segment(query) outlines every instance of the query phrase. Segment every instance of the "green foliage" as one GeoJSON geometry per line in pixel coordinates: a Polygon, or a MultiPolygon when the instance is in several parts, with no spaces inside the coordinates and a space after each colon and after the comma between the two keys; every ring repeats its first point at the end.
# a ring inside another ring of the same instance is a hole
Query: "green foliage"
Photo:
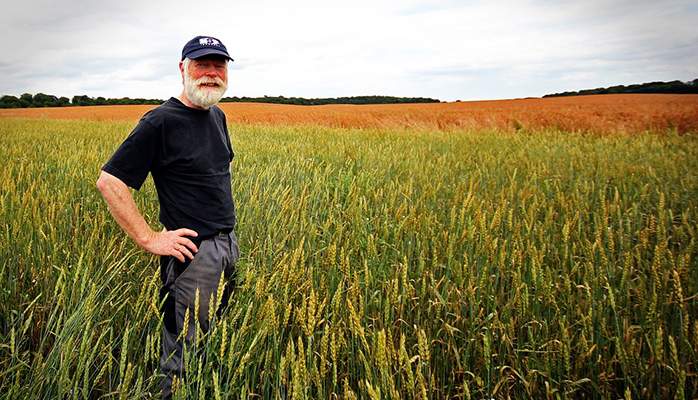
{"type": "Polygon", "coordinates": [[[59,98],[55,96],[39,93],[33,96],[29,93],[25,93],[19,98],[12,96],[6,95],[0,98],[0,108],[16,108],[39,107],[61,107],[69,105],[69,100],[64,97],[59,98]]]}
{"type": "Polygon", "coordinates": [[[18,98],[14,96],[7,95],[0,97],[0,108],[19,108],[42,107],[88,106],[97,105],[126,105],[149,104],[157,105],[162,104],[163,100],[131,99],[127,97],[120,99],[105,99],[104,97],[92,98],[85,95],[75,96],[70,100],[65,97],[58,97],[41,93],[34,95],[26,93],[18,98]]]}
{"type": "Polygon", "coordinates": [[[635,93],[653,93],[676,94],[698,94],[698,79],[688,82],[682,82],[677,80],[669,82],[655,82],[630,85],[628,86],[620,85],[604,88],[589,89],[573,92],[566,92],[546,95],[542,97],[557,97],[583,95],[604,94],[635,93]]]}
{"type": "MultiPolygon", "coordinates": [[[[177,398],[379,398],[432,399],[697,398],[698,288],[698,144],[692,136],[667,133],[595,136],[553,131],[429,131],[229,126],[236,155],[232,165],[240,244],[239,283],[230,304],[188,358],[189,374],[178,386],[177,398]]],[[[156,398],[161,329],[158,305],[158,260],[135,247],[113,220],[94,185],[100,167],[133,127],[131,123],[0,119],[0,304],[0,391],[6,399],[76,398],[156,398]]],[[[157,230],[157,195],[150,179],[134,197],[138,206],[157,230]]]]}
{"type": "Polygon", "coordinates": [[[164,102],[162,100],[152,99],[141,99],[143,98],[131,99],[127,97],[119,99],[109,98],[111,99],[106,99],[103,97],[92,98],[85,95],[74,96],[72,100],[72,105],[77,106],[111,105],[141,105],[143,104],[158,105],[164,102]]]}
{"type": "Polygon", "coordinates": [[[353,104],[357,105],[364,104],[390,104],[413,103],[437,103],[441,101],[429,98],[410,98],[386,96],[362,96],[350,97],[328,98],[313,98],[309,99],[293,97],[288,98],[283,96],[270,97],[269,95],[263,97],[227,97],[220,100],[223,102],[246,102],[269,103],[281,104],[302,105],[316,105],[339,104],[353,104]]]}
{"type": "MultiPolygon", "coordinates": [[[[75,95],[70,101],[65,97],[58,98],[55,96],[39,93],[33,96],[26,92],[19,98],[7,95],[3,96],[0,100],[0,108],[56,107],[70,106],[119,105],[140,105],[144,104],[159,105],[164,100],[152,99],[111,98],[107,99],[103,97],[92,98],[86,95],[75,95]]],[[[408,103],[438,103],[439,100],[427,98],[409,98],[385,96],[365,96],[332,98],[308,99],[293,97],[287,98],[283,96],[273,97],[265,96],[261,98],[241,97],[224,97],[221,102],[248,102],[303,105],[346,104],[385,104],[408,103]]]]}

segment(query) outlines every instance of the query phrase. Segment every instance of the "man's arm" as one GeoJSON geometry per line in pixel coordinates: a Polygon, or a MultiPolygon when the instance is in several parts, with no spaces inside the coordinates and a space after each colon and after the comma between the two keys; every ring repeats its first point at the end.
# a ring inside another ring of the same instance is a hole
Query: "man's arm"
{"type": "Polygon", "coordinates": [[[197,233],[190,229],[183,228],[172,231],[153,232],[138,210],[133,199],[131,192],[127,185],[118,178],[106,172],[102,171],[97,183],[98,188],[105,200],[111,213],[122,228],[141,247],[156,255],[171,255],[184,262],[186,257],[193,259],[194,255],[198,250],[195,244],[185,236],[197,237],[197,233]]]}

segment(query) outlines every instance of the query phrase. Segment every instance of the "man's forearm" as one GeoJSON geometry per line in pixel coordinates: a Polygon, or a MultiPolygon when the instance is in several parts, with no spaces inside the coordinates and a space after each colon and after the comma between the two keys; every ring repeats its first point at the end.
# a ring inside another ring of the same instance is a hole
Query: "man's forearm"
{"type": "Polygon", "coordinates": [[[112,214],[117,222],[128,235],[140,246],[146,248],[148,243],[152,238],[154,233],[138,210],[133,199],[130,189],[119,179],[103,171],[100,176],[97,182],[97,186],[105,200],[112,214]]]}
{"type": "Polygon", "coordinates": [[[193,259],[195,254],[198,250],[197,246],[187,237],[196,237],[199,233],[187,228],[182,228],[171,231],[154,232],[137,209],[130,190],[127,185],[118,178],[106,172],[102,171],[97,182],[97,186],[105,200],[111,213],[122,228],[140,246],[156,255],[171,255],[184,262],[186,258],[193,259]]]}

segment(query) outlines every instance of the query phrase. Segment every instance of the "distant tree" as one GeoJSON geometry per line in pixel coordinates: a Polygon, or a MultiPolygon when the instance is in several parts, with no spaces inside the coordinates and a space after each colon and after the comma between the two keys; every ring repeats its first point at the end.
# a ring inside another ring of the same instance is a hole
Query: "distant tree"
{"type": "Polygon", "coordinates": [[[31,107],[33,103],[33,95],[32,95],[28,93],[25,93],[21,95],[19,99],[22,106],[23,107],[31,107]]]}
{"type": "Polygon", "coordinates": [[[553,97],[583,95],[604,94],[635,93],[656,93],[681,94],[698,93],[698,79],[685,83],[677,80],[668,82],[652,82],[640,84],[635,84],[627,86],[619,85],[606,88],[587,89],[576,92],[566,92],[546,95],[542,97],[553,97]]]}
{"type": "Polygon", "coordinates": [[[163,103],[163,100],[155,99],[143,99],[145,98],[131,99],[127,97],[119,99],[106,98],[102,97],[93,98],[86,95],[77,95],[70,99],[63,97],[58,98],[57,96],[41,93],[34,95],[27,93],[23,93],[19,98],[9,95],[5,95],[0,98],[0,108],[17,108],[40,107],[53,107],[76,106],[107,105],[122,105],[143,104],[158,105],[163,103]]]}
{"type": "Polygon", "coordinates": [[[37,93],[33,98],[32,105],[35,107],[51,107],[56,106],[58,102],[58,98],[55,96],[42,93],[37,93]]]}
{"type": "Polygon", "coordinates": [[[72,105],[77,106],[87,106],[94,105],[94,99],[85,95],[80,95],[78,96],[74,96],[71,101],[72,105]]]}
{"type": "Polygon", "coordinates": [[[282,104],[305,105],[347,104],[384,104],[407,103],[437,103],[441,101],[428,98],[407,98],[387,96],[364,96],[350,97],[328,98],[313,98],[309,99],[293,97],[288,98],[283,96],[270,97],[266,95],[260,98],[240,97],[228,97],[221,100],[223,102],[248,102],[271,103],[282,104]]]}
{"type": "Polygon", "coordinates": [[[17,108],[21,107],[20,103],[20,99],[14,96],[9,95],[5,95],[0,98],[0,108],[17,108]]]}

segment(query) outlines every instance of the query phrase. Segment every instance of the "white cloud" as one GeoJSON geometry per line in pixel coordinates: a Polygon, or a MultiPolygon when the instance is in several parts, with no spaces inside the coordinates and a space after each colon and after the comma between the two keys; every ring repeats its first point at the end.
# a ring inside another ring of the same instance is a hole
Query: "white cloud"
{"type": "Polygon", "coordinates": [[[677,0],[662,2],[615,0],[562,1],[556,0],[499,1],[413,0],[298,1],[260,0],[253,2],[232,1],[203,6],[179,0],[146,2],[130,0],[118,2],[40,0],[21,2],[0,16],[0,94],[48,93],[69,97],[80,93],[92,96],[164,98],[177,94],[181,88],[177,65],[183,44],[193,36],[207,33],[224,41],[235,61],[231,64],[229,96],[277,95],[308,97],[332,97],[370,94],[435,97],[444,100],[490,99],[535,96],[561,91],[657,80],[690,79],[698,78],[698,29],[694,28],[698,7],[693,1],[677,0]]]}

